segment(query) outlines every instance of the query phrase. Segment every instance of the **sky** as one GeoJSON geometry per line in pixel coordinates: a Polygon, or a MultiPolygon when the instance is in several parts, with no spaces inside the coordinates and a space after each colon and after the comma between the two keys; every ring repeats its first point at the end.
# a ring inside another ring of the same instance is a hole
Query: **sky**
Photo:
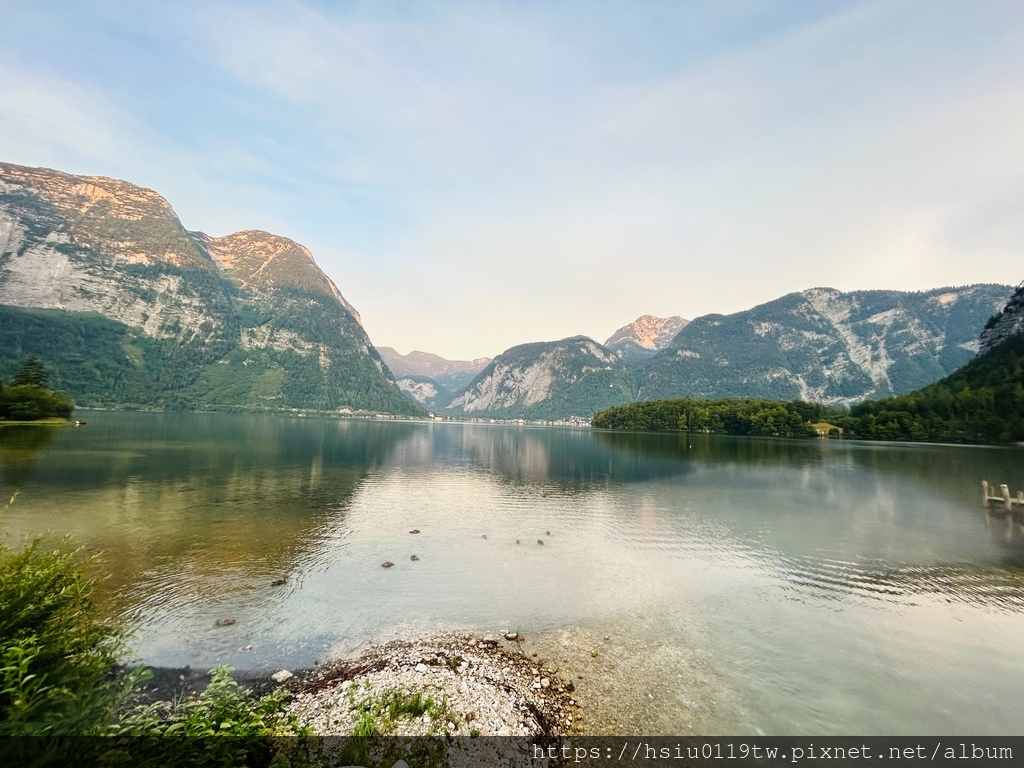
{"type": "Polygon", "coordinates": [[[808,287],[918,289],[982,282],[1017,284],[1024,276],[1024,3],[940,0],[863,2],[797,1],[365,2],[161,2],[0,0],[0,161],[128,179],[166,196],[186,227],[219,236],[243,229],[265,229],[303,243],[358,311],[374,344],[462,359],[493,356],[512,345],[584,334],[601,341],[641,314],[696,316],[735,312],[808,287]]]}

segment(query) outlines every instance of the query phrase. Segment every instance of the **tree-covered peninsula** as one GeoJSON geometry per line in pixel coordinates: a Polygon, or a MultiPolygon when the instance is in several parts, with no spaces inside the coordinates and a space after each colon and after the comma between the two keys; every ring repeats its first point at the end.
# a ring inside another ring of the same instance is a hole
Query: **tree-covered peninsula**
{"type": "Polygon", "coordinates": [[[36,356],[31,356],[22,363],[8,383],[0,382],[0,421],[35,421],[48,418],[68,419],[76,406],[66,393],[49,389],[49,374],[40,360],[36,356]]]}
{"type": "Polygon", "coordinates": [[[831,426],[832,420],[844,417],[844,409],[800,401],[782,401],[734,398],[730,399],[704,400],[685,398],[632,403],[610,408],[595,415],[591,426],[599,428],[651,431],[695,431],[738,435],[771,436],[794,438],[817,437],[831,426]]]}

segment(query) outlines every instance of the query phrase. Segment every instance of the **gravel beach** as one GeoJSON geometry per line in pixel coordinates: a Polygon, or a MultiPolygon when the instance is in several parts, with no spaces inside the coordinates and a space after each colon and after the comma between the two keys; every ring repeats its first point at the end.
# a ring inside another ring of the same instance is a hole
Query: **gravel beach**
{"type": "Polygon", "coordinates": [[[357,659],[337,661],[317,668],[305,678],[292,678],[283,684],[297,695],[287,707],[300,721],[322,735],[348,735],[369,718],[377,732],[394,735],[508,736],[556,737],[580,732],[582,713],[573,682],[559,676],[558,669],[525,654],[511,632],[509,638],[468,634],[449,634],[413,641],[396,641],[373,647],[357,659]]]}

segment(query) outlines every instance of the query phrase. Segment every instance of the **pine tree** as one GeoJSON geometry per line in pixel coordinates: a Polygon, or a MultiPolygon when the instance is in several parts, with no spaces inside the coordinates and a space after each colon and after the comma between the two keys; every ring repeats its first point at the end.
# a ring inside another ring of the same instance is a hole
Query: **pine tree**
{"type": "Polygon", "coordinates": [[[47,388],[49,383],[49,375],[42,362],[37,356],[31,355],[22,364],[14,375],[11,382],[13,386],[28,385],[35,385],[43,388],[47,388]]]}

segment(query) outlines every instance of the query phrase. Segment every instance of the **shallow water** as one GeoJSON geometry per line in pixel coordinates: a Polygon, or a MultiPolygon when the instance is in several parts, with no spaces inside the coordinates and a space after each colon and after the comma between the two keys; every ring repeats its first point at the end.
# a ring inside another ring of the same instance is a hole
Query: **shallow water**
{"type": "Polygon", "coordinates": [[[21,492],[1,520],[7,540],[47,530],[106,553],[108,593],[120,593],[122,610],[140,626],[133,646],[144,661],[158,665],[306,666],[335,654],[352,652],[369,641],[447,628],[515,629],[540,642],[548,656],[587,667],[635,696],[640,713],[626,725],[650,732],[1024,734],[1024,683],[1019,656],[1024,633],[1024,531],[980,509],[980,480],[1024,489],[1024,450],[772,440],[695,435],[645,435],[524,427],[247,416],[93,412],[85,428],[0,429],[0,493],[21,492]],[[585,651],[600,642],[599,658],[585,651]]]}

